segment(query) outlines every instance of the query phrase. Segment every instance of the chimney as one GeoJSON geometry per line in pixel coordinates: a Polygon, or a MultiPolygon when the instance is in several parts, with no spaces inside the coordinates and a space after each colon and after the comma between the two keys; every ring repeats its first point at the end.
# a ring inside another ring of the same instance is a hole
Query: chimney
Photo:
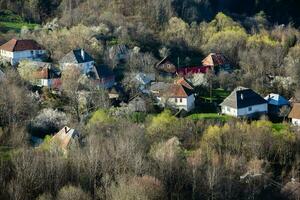
{"type": "Polygon", "coordinates": [[[85,58],[85,54],[83,49],[81,49],[81,56],[84,62],[85,58]]]}

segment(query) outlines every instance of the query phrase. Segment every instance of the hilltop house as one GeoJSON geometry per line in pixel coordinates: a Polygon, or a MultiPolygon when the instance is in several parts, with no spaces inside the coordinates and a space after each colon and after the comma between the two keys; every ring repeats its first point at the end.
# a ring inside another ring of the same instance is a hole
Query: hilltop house
{"type": "Polygon", "coordinates": [[[220,105],[222,114],[224,114],[236,117],[255,117],[262,114],[266,114],[268,111],[268,106],[267,101],[258,94],[252,90],[247,88],[241,87],[237,87],[220,105]]]}
{"type": "Polygon", "coordinates": [[[227,71],[227,72],[231,71],[232,66],[231,65],[229,61],[223,54],[219,53],[210,53],[207,57],[202,60],[202,65],[208,67],[212,68],[216,73],[220,72],[221,71],[227,71]]]}
{"type": "Polygon", "coordinates": [[[296,126],[300,126],[300,103],[294,103],[291,111],[288,117],[289,118],[292,120],[292,124],[296,126]]]}
{"type": "Polygon", "coordinates": [[[268,103],[268,113],[272,115],[279,115],[280,113],[281,108],[283,108],[285,106],[289,106],[289,101],[283,97],[278,94],[277,94],[272,93],[265,97],[265,99],[268,103]]]}
{"type": "Polygon", "coordinates": [[[159,62],[155,65],[155,69],[157,70],[159,74],[163,76],[167,76],[174,77],[176,75],[177,69],[175,65],[170,61],[169,62],[168,57],[163,58],[160,62],[159,62]]]}
{"type": "Polygon", "coordinates": [[[86,74],[93,70],[95,63],[94,59],[83,49],[77,49],[71,51],[67,54],[59,61],[61,69],[63,70],[68,67],[71,66],[71,67],[74,66],[78,67],[81,71],[82,74],[86,74]]]}
{"type": "Polygon", "coordinates": [[[15,65],[19,63],[19,61],[26,59],[31,60],[38,60],[40,61],[46,56],[47,52],[42,46],[35,41],[33,40],[29,40],[19,39],[21,40],[16,39],[12,39],[0,46],[0,55],[2,59],[7,61],[11,63],[11,65],[15,65]]]}
{"type": "Polygon", "coordinates": [[[36,71],[32,72],[35,80],[31,83],[33,84],[42,87],[48,87],[54,89],[59,89],[61,85],[61,73],[58,69],[54,67],[52,63],[40,62],[32,62],[30,63],[36,67],[36,71]]]}
{"type": "Polygon", "coordinates": [[[195,97],[192,89],[189,88],[181,84],[175,83],[177,84],[172,84],[159,82],[152,85],[151,84],[150,90],[154,96],[155,96],[158,101],[159,105],[164,106],[162,107],[169,106],[170,106],[180,110],[185,110],[189,112],[190,111],[195,107],[195,97]]]}

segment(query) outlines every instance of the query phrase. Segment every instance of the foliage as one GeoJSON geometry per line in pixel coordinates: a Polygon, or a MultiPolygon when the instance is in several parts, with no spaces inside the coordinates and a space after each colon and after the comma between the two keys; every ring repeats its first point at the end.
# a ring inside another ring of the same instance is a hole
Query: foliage
{"type": "Polygon", "coordinates": [[[111,123],[115,120],[111,117],[110,117],[108,113],[106,112],[108,111],[102,110],[98,110],[94,112],[88,123],[88,126],[91,126],[98,123],[111,123]]]}
{"type": "Polygon", "coordinates": [[[154,135],[154,136],[159,134],[166,135],[170,134],[170,128],[175,126],[178,121],[176,117],[171,114],[171,111],[167,110],[164,110],[162,113],[152,118],[152,119],[147,129],[149,134],[150,135],[154,135]]]}

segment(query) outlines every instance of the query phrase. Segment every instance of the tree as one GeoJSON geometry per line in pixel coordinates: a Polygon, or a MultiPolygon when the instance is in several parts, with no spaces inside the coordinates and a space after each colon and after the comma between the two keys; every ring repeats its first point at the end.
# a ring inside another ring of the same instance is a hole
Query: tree
{"type": "Polygon", "coordinates": [[[149,176],[144,176],[140,177],[129,177],[127,180],[125,177],[120,179],[118,183],[111,186],[110,192],[112,197],[111,199],[114,200],[119,200],[138,199],[157,200],[164,199],[165,197],[163,186],[159,180],[153,177],[149,176]]]}
{"type": "Polygon", "coordinates": [[[70,186],[65,186],[59,190],[57,197],[58,200],[91,200],[91,197],[86,193],[79,187],[77,187],[69,185],[70,186]]]}
{"type": "Polygon", "coordinates": [[[71,111],[73,111],[75,115],[78,122],[80,122],[81,119],[80,114],[80,97],[79,93],[80,85],[79,78],[81,77],[81,73],[79,69],[75,66],[72,66],[70,67],[62,73],[62,88],[64,93],[65,93],[69,100],[69,104],[71,111]]]}
{"type": "Polygon", "coordinates": [[[0,81],[1,85],[0,90],[0,126],[5,127],[6,133],[13,132],[15,128],[24,124],[35,114],[37,104],[32,96],[30,91],[25,88],[24,84],[20,78],[16,75],[14,71],[7,71],[6,78],[0,81]]]}
{"type": "Polygon", "coordinates": [[[31,130],[31,133],[39,134],[39,136],[43,136],[47,134],[52,134],[58,132],[62,127],[67,125],[69,122],[69,120],[66,114],[62,112],[56,110],[50,109],[43,109],[32,121],[30,126],[31,130]]]}
{"type": "Polygon", "coordinates": [[[34,73],[37,69],[37,68],[32,62],[27,60],[24,60],[20,62],[19,65],[17,69],[21,77],[22,78],[27,81],[32,82],[35,80],[34,73]]]}

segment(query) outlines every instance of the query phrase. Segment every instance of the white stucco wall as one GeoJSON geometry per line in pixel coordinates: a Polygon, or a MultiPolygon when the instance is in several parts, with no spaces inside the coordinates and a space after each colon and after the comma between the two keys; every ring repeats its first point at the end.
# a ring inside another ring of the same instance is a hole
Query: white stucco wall
{"type": "Polygon", "coordinates": [[[78,64],[70,63],[62,63],[61,68],[63,70],[69,67],[75,66],[79,68],[83,74],[84,72],[85,71],[83,70],[88,69],[88,71],[92,71],[94,66],[94,61],[90,61],[92,62],[87,62],[78,64]]]}
{"type": "MultiPolygon", "coordinates": [[[[194,109],[195,105],[195,98],[193,94],[191,95],[186,98],[168,98],[168,103],[172,105],[178,109],[183,109],[187,111],[192,111],[190,110],[194,109]]],[[[165,100],[164,100],[158,97],[157,99],[159,100],[161,104],[165,104],[164,103],[165,100]]]]}
{"type": "Polygon", "coordinates": [[[20,61],[26,59],[33,60],[42,56],[46,54],[46,50],[32,50],[20,51],[12,52],[1,50],[0,53],[1,57],[9,61],[13,65],[17,64],[20,61]]]}
{"type": "Polygon", "coordinates": [[[266,102],[265,104],[255,105],[239,109],[231,108],[224,106],[222,106],[222,113],[228,115],[237,117],[248,116],[252,115],[256,113],[267,113],[268,109],[268,106],[266,102]]]}
{"type": "Polygon", "coordinates": [[[293,118],[292,120],[292,124],[296,126],[300,126],[300,119],[297,119],[293,118]]]}

